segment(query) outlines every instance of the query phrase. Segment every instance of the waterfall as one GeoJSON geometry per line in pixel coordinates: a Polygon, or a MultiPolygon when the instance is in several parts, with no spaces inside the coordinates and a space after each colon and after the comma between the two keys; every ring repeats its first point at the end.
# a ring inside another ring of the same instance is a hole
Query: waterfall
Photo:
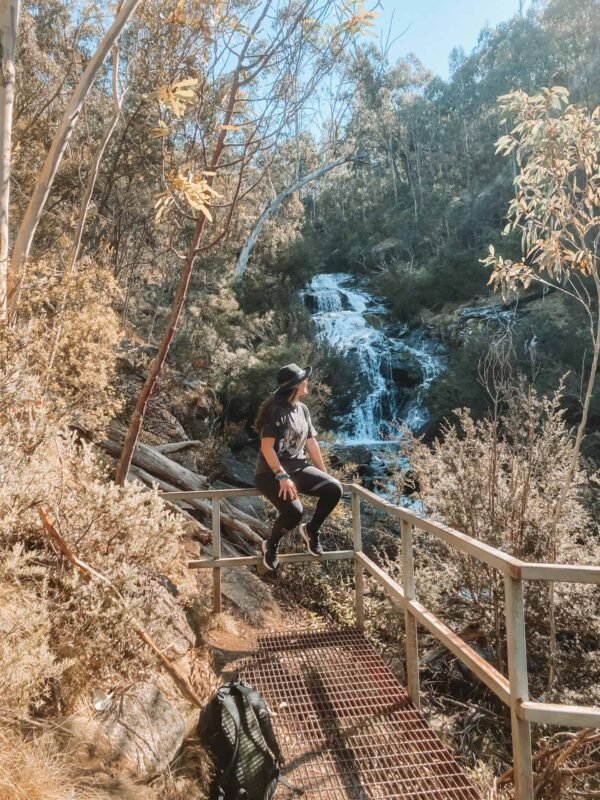
{"type": "Polygon", "coordinates": [[[357,388],[357,399],[350,413],[339,421],[343,432],[343,439],[346,444],[377,444],[394,433],[396,423],[403,422],[417,432],[429,418],[422,399],[425,391],[444,367],[438,344],[428,339],[423,331],[412,332],[405,339],[385,333],[386,307],[357,285],[356,277],[346,273],[318,274],[301,294],[304,303],[310,310],[319,337],[341,352],[355,356],[359,367],[357,386],[363,384],[367,387],[363,397],[357,388]],[[420,370],[420,376],[409,400],[403,401],[395,379],[398,359],[406,359],[407,363],[415,362],[420,370]],[[380,323],[376,328],[369,320],[379,319],[380,323]]]}
{"type": "Polygon", "coordinates": [[[422,331],[418,331],[410,336],[408,342],[403,343],[407,352],[411,354],[420,365],[422,372],[422,381],[418,387],[414,398],[408,402],[402,410],[403,423],[414,432],[420,431],[430,418],[429,412],[424,403],[424,396],[434,380],[445,370],[445,361],[439,343],[433,341],[425,336],[422,331]]]}

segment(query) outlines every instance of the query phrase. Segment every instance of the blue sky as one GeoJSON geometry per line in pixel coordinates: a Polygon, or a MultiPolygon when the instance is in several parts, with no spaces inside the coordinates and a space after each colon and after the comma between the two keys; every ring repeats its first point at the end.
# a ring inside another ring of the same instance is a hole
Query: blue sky
{"type": "MultiPolygon", "coordinates": [[[[448,78],[448,56],[454,47],[461,46],[467,54],[475,47],[480,30],[487,24],[494,26],[518,13],[519,0],[418,0],[414,2],[403,2],[399,0],[381,0],[376,9],[379,13],[376,23],[376,34],[386,36],[391,22],[391,38],[408,29],[390,50],[390,60],[393,62],[411,52],[415,54],[429,70],[444,78],[448,78]]],[[[365,7],[371,9],[376,0],[365,3],[365,7]]]]}

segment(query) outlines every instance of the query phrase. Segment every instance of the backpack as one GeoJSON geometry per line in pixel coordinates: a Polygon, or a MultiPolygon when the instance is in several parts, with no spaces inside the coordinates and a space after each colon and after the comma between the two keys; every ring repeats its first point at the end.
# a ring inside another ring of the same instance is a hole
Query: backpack
{"type": "Polygon", "coordinates": [[[198,725],[199,737],[212,757],[215,771],[210,800],[270,800],[275,791],[280,775],[281,752],[273,731],[268,709],[262,697],[253,687],[241,681],[227,683],[220,687],[202,711],[198,725]]]}

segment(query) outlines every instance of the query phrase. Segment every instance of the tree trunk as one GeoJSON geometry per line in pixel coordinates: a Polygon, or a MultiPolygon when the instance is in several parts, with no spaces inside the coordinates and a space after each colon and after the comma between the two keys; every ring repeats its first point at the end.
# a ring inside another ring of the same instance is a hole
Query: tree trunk
{"type": "Polygon", "coordinates": [[[118,85],[119,63],[119,45],[115,42],[112,49],[112,70],[113,114],[107,126],[92,163],[85,192],[81,202],[77,227],[72,245],[68,263],[63,278],[63,282],[74,271],[78,256],[82,237],[100,165],[106,148],[114,132],[120,117],[123,98],[125,94],[120,95],[118,85]]]}
{"type": "Polygon", "coordinates": [[[249,256],[264,225],[285,199],[290,195],[297,191],[310,182],[320,177],[340,165],[356,159],[354,156],[345,156],[320,167],[307,175],[300,178],[271,200],[262,213],[250,234],[240,254],[235,270],[235,277],[238,278],[242,276],[247,264],[249,256]]]}
{"type": "Polygon", "coordinates": [[[20,0],[4,0],[0,5],[0,56],[1,60],[0,79],[0,322],[7,320],[7,286],[9,239],[9,201],[11,154],[11,140],[14,97],[15,69],[15,54],[20,6],[20,0]]]}
{"type": "Polygon", "coordinates": [[[8,309],[10,317],[14,316],[18,303],[23,274],[33,239],[54,180],[69,140],[75,127],[84,102],[92,86],[96,76],[111,49],[119,37],[124,27],[135,11],[141,0],[126,0],[111,26],[105,34],[98,47],[88,64],[77,86],[74,91],[52,143],[16,237],[8,274],[8,309]]]}
{"type": "MultiPolygon", "coordinates": [[[[84,229],[102,157],[116,127],[120,116],[123,96],[119,95],[118,85],[119,63],[119,50],[118,45],[115,41],[112,51],[113,114],[106,129],[92,163],[85,192],[80,205],[78,222],[67,265],[63,274],[62,281],[64,288],[63,296],[56,314],[58,321],[53,343],[46,371],[46,387],[49,385],[53,366],[62,333],[62,316],[68,294],[68,279],[75,270],[84,229]]],[[[122,2],[119,2],[118,12],[122,6],[122,2]]]]}
{"type": "MultiPolygon", "coordinates": [[[[207,218],[201,214],[196,223],[191,242],[184,261],[179,283],[157,354],[151,364],[148,376],[137,400],[123,447],[123,451],[116,470],[115,478],[116,484],[123,485],[126,480],[133,453],[143,422],[148,401],[154,389],[167,357],[187,295],[192,272],[199,244],[207,218]]],[[[233,75],[232,84],[227,103],[223,121],[208,172],[214,172],[219,165],[224,148],[228,129],[232,121],[239,90],[243,79],[244,63],[247,52],[271,5],[271,0],[266,0],[264,7],[242,48],[233,75]]],[[[211,175],[206,182],[212,187],[214,179],[211,175]]]]}

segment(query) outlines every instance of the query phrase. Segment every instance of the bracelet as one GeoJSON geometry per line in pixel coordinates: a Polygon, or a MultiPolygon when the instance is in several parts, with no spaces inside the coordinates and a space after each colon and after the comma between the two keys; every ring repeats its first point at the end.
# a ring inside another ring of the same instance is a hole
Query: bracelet
{"type": "Polygon", "coordinates": [[[279,481],[283,480],[284,479],[289,479],[290,477],[286,472],[282,472],[275,475],[275,479],[279,481]]]}

